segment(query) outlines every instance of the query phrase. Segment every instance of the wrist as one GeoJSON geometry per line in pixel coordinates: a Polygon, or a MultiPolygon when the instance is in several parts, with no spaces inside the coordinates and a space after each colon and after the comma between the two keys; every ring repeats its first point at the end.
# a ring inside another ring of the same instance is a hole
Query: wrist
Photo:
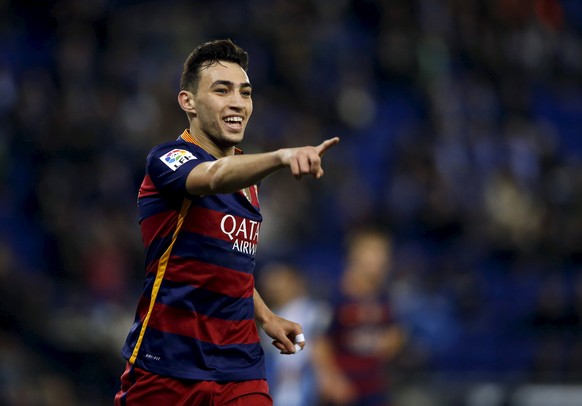
{"type": "Polygon", "coordinates": [[[266,309],[262,309],[262,311],[255,311],[255,320],[261,327],[272,319],[274,315],[274,313],[269,310],[265,308],[266,309]]]}
{"type": "Polygon", "coordinates": [[[281,168],[289,165],[289,150],[285,148],[274,151],[275,153],[278,168],[281,168]]]}

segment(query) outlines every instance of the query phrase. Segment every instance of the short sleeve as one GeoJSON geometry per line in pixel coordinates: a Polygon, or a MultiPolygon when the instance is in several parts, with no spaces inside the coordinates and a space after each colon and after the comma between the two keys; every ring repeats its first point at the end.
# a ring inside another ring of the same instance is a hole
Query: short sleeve
{"type": "Polygon", "coordinates": [[[163,193],[169,193],[175,195],[186,195],[186,180],[191,170],[199,164],[203,162],[208,161],[208,157],[200,150],[196,148],[191,148],[186,144],[180,144],[173,143],[169,144],[164,144],[153,149],[147,157],[146,168],[147,173],[158,190],[163,193]]]}

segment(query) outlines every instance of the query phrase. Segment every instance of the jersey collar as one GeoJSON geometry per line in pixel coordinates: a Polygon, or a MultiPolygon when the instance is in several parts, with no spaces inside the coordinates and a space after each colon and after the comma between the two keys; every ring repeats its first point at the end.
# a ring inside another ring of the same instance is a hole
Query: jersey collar
{"type": "MultiPolygon", "coordinates": [[[[202,147],[198,141],[190,134],[189,129],[185,129],[181,135],[180,137],[185,141],[191,143],[192,143],[202,148],[202,147]]],[[[241,154],[244,152],[240,149],[235,147],[235,154],[241,154]]]]}

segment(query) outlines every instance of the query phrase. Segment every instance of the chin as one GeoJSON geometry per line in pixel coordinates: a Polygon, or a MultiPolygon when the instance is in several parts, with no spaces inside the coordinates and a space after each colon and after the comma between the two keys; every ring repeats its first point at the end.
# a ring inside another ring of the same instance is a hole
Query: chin
{"type": "Polygon", "coordinates": [[[226,148],[236,146],[242,141],[244,137],[242,136],[237,137],[229,136],[223,136],[225,137],[221,137],[220,141],[216,143],[221,146],[226,148]]]}
{"type": "Polygon", "coordinates": [[[222,137],[225,141],[225,143],[229,143],[231,145],[235,145],[241,142],[244,138],[244,132],[239,132],[241,133],[232,133],[226,134],[222,137]]]}

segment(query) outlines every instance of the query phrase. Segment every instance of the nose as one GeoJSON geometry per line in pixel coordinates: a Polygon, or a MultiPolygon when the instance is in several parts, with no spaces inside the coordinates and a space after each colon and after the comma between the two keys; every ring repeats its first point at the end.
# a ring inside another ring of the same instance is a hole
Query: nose
{"type": "Polygon", "coordinates": [[[229,98],[228,99],[228,103],[231,108],[239,109],[244,107],[243,99],[239,92],[232,92],[229,98]]]}
{"type": "Polygon", "coordinates": [[[238,92],[232,92],[230,97],[229,100],[229,107],[234,110],[239,111],[244,109],[246,105],[246,99],[238,92]]]}

